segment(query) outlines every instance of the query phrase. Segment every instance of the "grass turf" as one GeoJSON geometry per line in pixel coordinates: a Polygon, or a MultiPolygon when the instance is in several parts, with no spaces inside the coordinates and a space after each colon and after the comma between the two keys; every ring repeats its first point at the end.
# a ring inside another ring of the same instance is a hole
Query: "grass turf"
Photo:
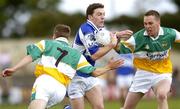
{"type": "MultiPolygon", "coordinates": [[[[157,104],[156,100],[141,100],[136,108],[137,109],[155,109],[157,108],[157,104]]],[[[0,107],[0,109],[27,109],[27,104],[10,105],[8,105],[10,104],[1,104],[0,107]]],[[[169,102],[169,109],[180,109],[180,98],[172,98],[174,99],[170,98],[168,102],[169,102]]],[[[118,101],[105,101],[105,109],[119,109],[120,107],[120,105],[118,101]]],[[[63,109],[63,104],[58,104],[53,107],[49,109],[63,109]]],[[[90,105],[87,103],[86,102],[85,109],[91,109],[90,105]]]]}

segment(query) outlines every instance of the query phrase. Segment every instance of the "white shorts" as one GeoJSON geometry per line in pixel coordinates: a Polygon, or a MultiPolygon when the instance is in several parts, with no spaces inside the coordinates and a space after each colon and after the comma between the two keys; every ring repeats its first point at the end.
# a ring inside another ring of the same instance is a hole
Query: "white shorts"
{"type": "Polygon", "coordinates": [[[170,81],[171,83],[172,81],[172,75],[171,73],[159,74],[154,73],[142,70],[140,70],[138,69],[135,74],[135,76],[133,80],[132,84],[129,90],[131,92],[139,92],[144,93],[148,92],[148,90],[154,86],[160,81],[165,79],[170,81]]]}
{"type": "Polygon", "coordinates": [[[44,75],[46,74],[39,76],[36,80],[33,86],[31,98],[31,100],[39,99],[44,100],[47,102],[47,106],[46,107],[48,108],[62,101],[63,100],[66,93],[66,87],[60,83],[52,77],[48,75],[44,75]]]}
{"type": "Polygon", "coordinates": [[[90,76],[91,77],[84,77],[78,76],[76,75],[72,80],[68,87],[68,95],[71,99],[83,97],[84,96],[86,91],[88,91],[94,87],[95,86],[99,84],[98,79],[94,77],[90,76]]]}
{"type": "Polygon", "coordinates": [[[116,83],[119,88],[130,87],[131,84],[134,76],[133,74],[128,74],[130,75],[117,75],[116,82],[116,83]]]}

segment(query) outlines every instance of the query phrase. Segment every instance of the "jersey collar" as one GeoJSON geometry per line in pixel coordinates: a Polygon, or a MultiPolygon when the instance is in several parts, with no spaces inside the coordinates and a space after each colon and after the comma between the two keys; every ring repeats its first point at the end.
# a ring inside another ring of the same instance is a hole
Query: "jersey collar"
{"type": "Polygon", "coordinates": [[[87,20],[87,23],[93,27],[96,31],[97,31],[101,30],[97,28],[97,27],[92,21],[88,20],[87,20]]]}
{"type": "Polygon", "coordinates": [[[63,37],[59,37],[54,40],[62,41],[68,44],[69,46],[69,40],[68,42],[67,38],[63,37]]]}

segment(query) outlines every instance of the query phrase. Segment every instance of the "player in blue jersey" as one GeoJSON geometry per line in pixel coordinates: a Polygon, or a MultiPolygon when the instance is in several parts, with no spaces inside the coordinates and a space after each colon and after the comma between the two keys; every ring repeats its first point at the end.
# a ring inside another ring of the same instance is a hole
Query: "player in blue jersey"
{"type": "MultiPolygon", "coordinates": [[[[116,42],[111,42],[111,43],[107,45],[102,47],[101,45],[96,42],[96,33],[101,30],[104,29],[104,20],[105,16],[104,5],[99,3],[94,3],[89,5],[86,11],[86,15],[87,21],[81,25],[75,37],[73,48],[74,48],[80,51],[86,57],[87,61],[91,63],[94,66],[96,60],[103,56],[116,46],[116,42]]],[[[81,72],[77,72],[77,74],[73,79],[71,84],[69,85],[68,90],[68,96],[69,94],[71,104],[73,109],[84,109],[84,98],[88,98],[87,99],[92,106],[93,109],[104,109],[103,101],[103,97],[100,86],[99,85],[97,81],[97,78],[95,78],[87,74],[85,74],[81,72]]],[[[123,31],[122,34],[132,34],[132,32],[130,31],[123,31]]],[[[112,37],[115,38],[117,37],[112,37]]]]}

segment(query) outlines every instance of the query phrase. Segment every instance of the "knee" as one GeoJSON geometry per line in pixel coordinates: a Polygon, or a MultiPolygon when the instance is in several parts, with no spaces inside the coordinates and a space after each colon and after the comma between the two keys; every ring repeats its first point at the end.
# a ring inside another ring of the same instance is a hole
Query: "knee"
{"type": "Polygon", "coordinates": [[[165,93],[158,93],[157,95],[157,99],[158,101],[162,101],[167,100],[167,94],[165,93]]]}

